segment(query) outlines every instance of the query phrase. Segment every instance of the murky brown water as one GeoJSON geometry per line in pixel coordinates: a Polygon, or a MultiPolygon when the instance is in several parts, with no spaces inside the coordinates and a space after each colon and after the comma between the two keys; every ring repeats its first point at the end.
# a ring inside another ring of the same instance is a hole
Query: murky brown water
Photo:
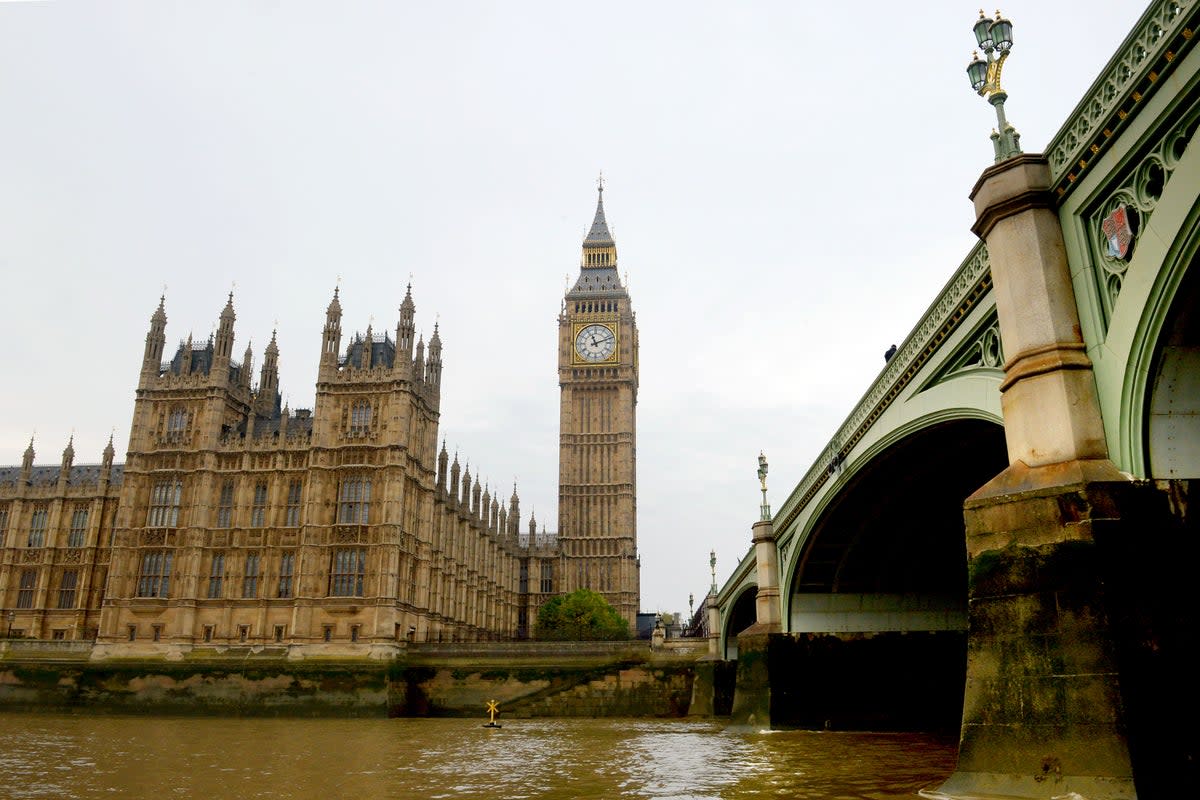
{"type": "Polygon", "coordinates": [[[234,719],[0,714],[0,797],[9,798],[421,798],[761,798],[913,798],[918,789],[940,783],[954,768],[955,742],[923,735],[794,732],[732,733],[711,722],[627,720],[504,720],[502,730],[485,730],[478,721],[452,719],[339,720],[319,719],[234,719]]]}

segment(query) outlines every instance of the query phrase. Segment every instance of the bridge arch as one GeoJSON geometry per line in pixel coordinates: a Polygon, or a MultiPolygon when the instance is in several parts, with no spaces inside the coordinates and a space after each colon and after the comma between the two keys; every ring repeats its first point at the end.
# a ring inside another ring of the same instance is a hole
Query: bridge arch
{"type": "MultiPolygon", "coordinates": [[[[990,410],[967,407],[954,407],[936,411],[907,421],[876,441],[861,454],[844,465],[837,489],[814,501],[799,529],[794,532],[794,542],[788,545],[786,557],[781,565],[781,593],[784,605],[782,609],[785,626],[790,617],[789,601],[796,588],[795,581],[800,571],[801,561],[809,552],[809,543],[828,522],[835,508],[846,503],[867,474],[878,470],[885,461],[901,460],[907,448],[922,441],[929,443],[933,440],[920,438],[932,431],[963,430],[978,428],[991,431],[1000,448],[999,453],[994,449],[989,463],[997,467],[970,490],[979,488],[1007,465],[1007,460],[1000,460],[1004,450],[1002,419],[990,410]],[[966,427],[958,428],[961,423],[969,423],[966,427]]],[[[942,461],[947,465],[953,463],[948,455],[942,461]]],[[[957,509],[961,513],[961,501],[957,509]]]]}
{"type": "Polygon", "coordinates": [[[1139,232],[1127,276],[1103,342],[1093,349],[1103,402],[1108,360],[1124,366],[1119,375],[1119,408],[1105,408],[1105,416],[1116,421],[1110,432],[1114,460],[1122,468],[1138,476],[1162,478],[1200,477],[1200,411],[1197,400],[1200,384],[1200,349],[1196,305],[1200,276],[1200,203],[1196,187],[1200,185],[1200,149],[1194,143],[1185,150],[1144,229],[1139,232]],[[1193,449],[1181,452],[1177,446],[1190,443],[1193,449]]]}
{"type": "Polygon", "coordinates": [[[750,584],[745,586],[731,605],[722,622],[721,629],[721,657],[727,660],[736,660],[738,652],[737,643],[737,635],[756,622],[756,601],[758,588],[756,584],[750,584]]]}
{"type": "Polygon", "coordinates": [[[856,468],[839,477],[841,485],[813,514],[785,567],[782,597],[785,628],[797,643],[797,669],[806,672],[805,686],[791,694],[791,707],[781,710],[794,724],[841,727],[951,729],[960,723],[965,675],[967,582],[965,536],[962,511],[964,500],[1009,464],[1002,426],[986,411],[959,408],[927,415],[895,430],[855,462],[856,468]]]}
{"type": "Polygon", "coordinates": [[[1196,201],[1184,221],[1179,239],[1171,249],[1151,291],[1139,329],[1139,334],[1126,376],[1126,410],[1122,422],[1134,444],[1140,473],[1151,478],[1200,478],[1200,309],[1197,302],[1200,294],[1200,222],[1200,201],[1196,201]]]}

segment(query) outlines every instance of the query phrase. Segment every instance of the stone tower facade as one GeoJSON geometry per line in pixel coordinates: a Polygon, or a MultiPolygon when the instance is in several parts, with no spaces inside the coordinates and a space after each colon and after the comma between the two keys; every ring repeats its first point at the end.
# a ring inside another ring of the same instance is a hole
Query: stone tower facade
{"type": "Polygon", "coordinates": [[[636,530],[636,406],[638,383],[638,334],[630,297],[618,274],[616,246],[605,219],[602,182],[594,220],[583,242],[579,277],[566,295],[559,319],[560,449],[559,508],[560,592],[584,588],[600,592],[635,629],[640,600],[640,570],[636,530]]]}

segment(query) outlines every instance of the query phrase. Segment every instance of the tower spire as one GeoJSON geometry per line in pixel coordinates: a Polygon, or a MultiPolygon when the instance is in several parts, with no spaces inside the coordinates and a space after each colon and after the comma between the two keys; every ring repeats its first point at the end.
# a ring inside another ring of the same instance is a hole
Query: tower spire
{"type": "Polygon", "coordinates": [[[143,363],[143,369],[144,377],[157,375],[162,357],[165,344],[165,330],[167,319],[165,311],[165,292],[160,298],[160,303],[151,318],[150,325],[146,338],[143,363]]]}
{"type": "Polygon", "coordinates": [[[595,215],[590,229],[584,241],[584,246],[615,245],[607,224],[603,202],[604,182],[602,172],[598,182],[598,200],[595,215]]]}
{"type": "Polygon", "coordinates": [[[581,267],[583,272],[568,296],[573,295],[581,290],[592,292],[597,291],[611,292],[620,290],[620,279],[616,272],[617,262],[616,245],[607,223],[604,206],[604,182],[602,174],[598,181],[597,191],[598,195],[596,208],[592,224],[582,243],[581,267]]]}
{"type": "Polygon", "coordinates": [[[342,310],[339,299],[340,286],[335,286],[333,297],[327,308],[326,322],[323,331],[322,351],[320,363],[322,367],[329,367],[336,368],[341,338],[341,322],[342,310]]]}

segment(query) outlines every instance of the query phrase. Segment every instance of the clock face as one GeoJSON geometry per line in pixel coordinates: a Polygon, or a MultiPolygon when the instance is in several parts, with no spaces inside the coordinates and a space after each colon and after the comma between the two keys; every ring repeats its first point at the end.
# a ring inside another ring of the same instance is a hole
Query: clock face
{"type": "Polygon", "coordinates": [[[576,336],[575,347],[579,356],[587,361],[595,363],[606,361],[612,356],[616,348],[616,337],[614,331],[605,325],[599,324],[589,324],[581,329],[576,336]]]}

